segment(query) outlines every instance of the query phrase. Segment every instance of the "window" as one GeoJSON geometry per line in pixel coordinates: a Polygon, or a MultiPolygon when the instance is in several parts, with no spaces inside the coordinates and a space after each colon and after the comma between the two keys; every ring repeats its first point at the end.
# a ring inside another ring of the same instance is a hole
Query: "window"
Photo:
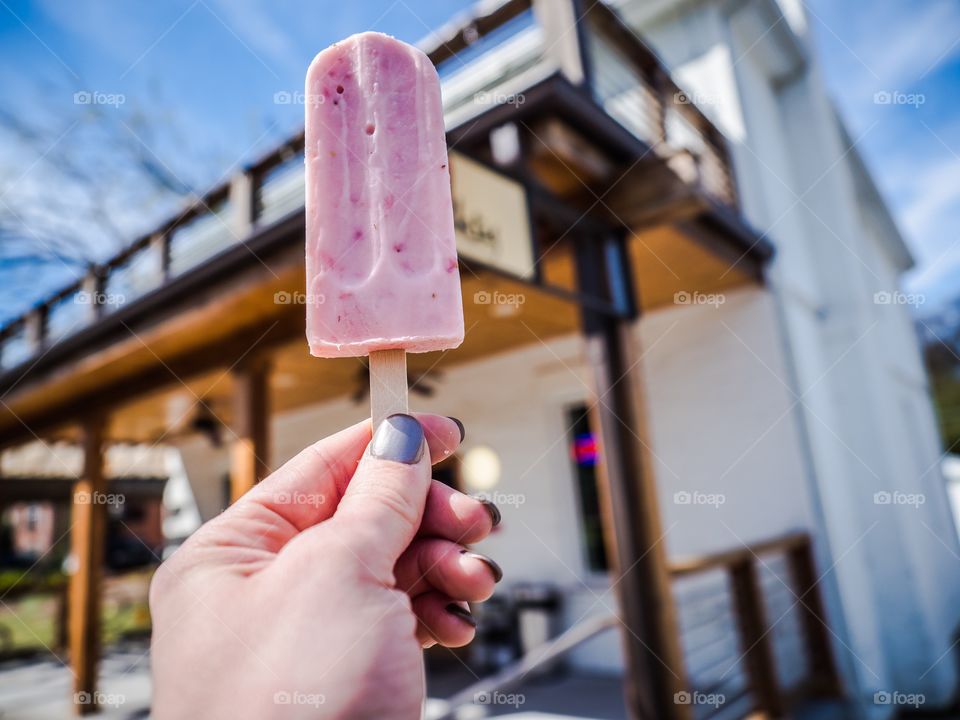
{"type": "Polygon", "coordinates": [[[590,425],[587,406],[581,403],[567,410],[567,425],[570,429],[570,456],[573,463],[580,515],[581,542],[589,570],[593,572],[605,572],[609,569],[603,535],[603,528],[597,484],[596,466],[598,450],[596,439],[590,425]]]}

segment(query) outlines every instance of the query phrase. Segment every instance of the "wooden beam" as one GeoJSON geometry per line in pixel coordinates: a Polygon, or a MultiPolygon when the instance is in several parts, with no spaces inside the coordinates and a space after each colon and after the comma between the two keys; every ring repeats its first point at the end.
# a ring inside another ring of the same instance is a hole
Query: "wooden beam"
{"type": "Polygon", "coordinates": [[[303,316],[302,311],[288,313],[269,324],[258,324],[243,328],[228,338],[149,365],[131,375],[120,377],[116,381],[97,387],[38,412],[23,411],[7,400],[14,410],[9,412],[0,407],[0,448],[31,440],[31,431],[44,435],[64,426],[71,420],[93,410],[108,412],[118,404],[164,388],[181,386],[185,379],[222,367],[255,348],[263,351],[303,337],[303,316]]]}
{"type": "MultiPolygon", "coordinates": [[[[48,502],[66,505],[71,504],[75,490],[76,479],[64,477],[37,477],[17,476],[13,477],[0,474],[0,507],[19,502],[48,502]]],[[[105,483],[109,494],[122,495],[128,499],[161,499],[166,478],[124,476],[123,478],[110,479],[105,483]]],[[[66,531],[67,527],[63,526],[61,533],[66,531]]]]}
{"type": "Polygon", "coordinates": [[[69,599],[69,638],[70,660],[74,676],[74,688],[75,709],[78,714],[85,715],[96,711],[98,662],[100,650],[100,605],[106,522],[106,484],[104,472],[103,435],[105,425],[103,416],[86,419],[81,429],[84,458],[83,476],[76,481],[73,494],[71,544],[75,568],[70,578],[69,599]]]}
{"type": "MultiPolygon", "coordinates": [[[[651,440],[645,420],[646,404],[643,392],[642,365],[633,321],[585,311],[584,318],[588,357],[593,368],[596,398],[593,410],[599,437],[598,472],[604,516],[613,520],[604,530],[609,557],[613,559],[612,580],[618,596],[627,665],[626,688],[627,711],[632,719],[687,720],[692,717],[692,706],[674,701],[678,693],[688,690],[673,594],[650,451],[651,440]]],[[[583,238],[578,244],[578,281],[582,291],[596,295],[614,272],[629,272],[625,261],[617,269],[607,264],[602,251],[602,238],[583,238]]],[[[629,275],[622,278],[627,296],[631,293],[629,275]]]]}
{"type": "Polygon", "coordinates": [[[755,558],[751,557],[730,567],[729,576],[747,676],[760,708],[769,717],[775,718],[784,716],[785,705],[777,675],[775,660],[771,645],[763,596],[756,567],[755,558]]]}
{"type": "Polygon", "coordinates": [[[641,366],[634,360],[636,340],[625,326],[609,331],[608,335],[588,338],[588,353],[592,360],[598,402],[596,409],[600,432],[600,477],[605,486],[606,515],[613,519],[612,538],[607,540],[608,556],[614,559],[613,577],[618,593],[628,667],[627,702],[631,718],[648,718],[686,720],[691,717],[691,706],[674,702],[675,694],[688,690],[684,663],[654,477],[649,456],[650,438],[641,414],[643,405],[639,375],[641,366]]]}
{"type": "Polygon", "coordinates": [[[269,474],[269,423],[270,419],[269,388],[269,364],[266,359],[257,358],[239,366],[232,371],[234,387],[234,420],[230,475],[231,503],[236,500],[269,474]]]}
{"type": "Polygon", "coordinates": [[[813,692],[827,696],[838,697],[844,694],[829,635],[826,612],[819,586],[819,578],[815,565],[812,544],[808,537],[807,542],[793,546],[788,550],[787,559],[794,591],[800,600],[800,609],[804,631],[803,634],[813,676],[813,692]]]}
{"type": "Polygon", "coordinates": [[[585,54],[581,46],[583,38],[580,22],[583,11],[578,0],[533,0],[533,10],[537,22],[541,27],[548,46],[545,51],[564,77],[574,85],[579,86],[585,82],[587,75],[585,64],[585,54]]]}

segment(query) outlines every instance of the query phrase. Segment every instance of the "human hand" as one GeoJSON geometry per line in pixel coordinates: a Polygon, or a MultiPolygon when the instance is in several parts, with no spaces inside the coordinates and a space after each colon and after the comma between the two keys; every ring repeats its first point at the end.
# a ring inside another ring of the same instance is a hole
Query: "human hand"
{"type": "Polygon", "coordinates": [[[500,517],[494,508],[430,479],[430,465],[452,454],[462,439],[461,425],[452,419],[431,415],[395,415],[383,422],[372,441],[370,421],[361,422],[306,449],[201,528],[157,570],[149,593],[154,632],[151,651],[154,682],[154,717],[159,718],[418,718],[424,698],[422,648],[438,643],[454,648],[472,641],[475,625],[466,603],[488,599],[501,573],[495,563],[461,546],[485,538],[500,517]]]}

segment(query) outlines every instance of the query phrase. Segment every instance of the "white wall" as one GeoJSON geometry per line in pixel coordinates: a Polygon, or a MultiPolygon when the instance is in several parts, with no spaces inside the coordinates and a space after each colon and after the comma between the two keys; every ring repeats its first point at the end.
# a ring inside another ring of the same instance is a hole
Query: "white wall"
{"type": "MultiPolygon", "coordinates": [[[[947,651],[960,615],[956,561],[960,554],[937,466],[939,441],[907,307],[875,304],[874,292],[896,290],[902,259],[893,254],[876,211],[858,190],[858,175],[813,58],[799,75],[784,81],[767,63],[770,49],[747,41],[741,30],[752,26],[744,14],[758,12],[763,2],[731,4],[737,14],[725,18],[718,3],[677,3],[674,10],[639,28],[684,85],[702,96],[722,95],[701,109],[716,120],[730,140],[745,214],[776,245],[777,253],[769,278],[778,303],[795,374],[789,381],[800,402],[802,430],[811,452],[815,525],[821,529],[822,565],[835,566],[822,584],[839,622],[838,648],[847,680],[853,684],[867,714],[886,715],[890,707],[872,707],[875,689],[924,692],[930,705],[948,700],[956,673],[953,654],[947,651]],[[921,507],[876,505],[873,493],[894,490],[921,495],[928,501],[921,507]]],[[[788,25],[805,35],[803,10],[793,1],[783,3],[788,25]]],[[[779,34],[766,35],[765,46],[779,34]]]]}
{"type": "Polygon", "coordinates": [[[765,289],[750,287],[723,294],[723,305],[678,306],[650,313],[640,322],[640,343],[645,350],[644,363],[660,502],[669,553],[674,559],[769,540],[788,531],[810,529],[811,519],[793,398],[786,375],[773,299],[765,289]],[[687,497],[675,494],[696,492],[722,495],[723,504],[686,504],[687,497]]]}

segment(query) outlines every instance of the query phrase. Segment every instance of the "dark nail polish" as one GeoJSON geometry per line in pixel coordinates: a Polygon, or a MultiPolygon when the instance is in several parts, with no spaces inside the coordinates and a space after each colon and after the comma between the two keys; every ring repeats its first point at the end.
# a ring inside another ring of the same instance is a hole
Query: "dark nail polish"
{"type": "Polygon", "coordinates": [[[462,549],[460,553],[484,562],[488,566],[492,573],[495,583],[499,583],[503,577],[503,572],[501,567],[492,559],[484,555],[470,551],[466,549],[462,549]]]}
{"type": "Polygon", "coordinates": [[[471,495],[471,497],[482,504],[489,514],[491,518],[493,528],[499,525],[502,519],[501,514],[497,506],[491,501],[483,496],[475,495],[471,495]]]}
{"type": "Polygon", "coordinates": [[[416,464],[421,458],[423,453],[424,437],[422,426],[414,417],[404,414],[394,414],[383,420],[374,435],[370,447],[370,454],[376,458],[410,464],[416,464]]]}
{"type": "Polygon", "coordinates": [[[446,416],[456,424],[459,430],[460,436],[460,441],[463,442],[465,435],[465,428],[463,424],[460,420],[456,418],[451,416],[446,416]]]}
{"type": "Polygon", "coordinates": [[[474,616],[470,612],[469,610],[455,603],[451,603],[446,606],[446,611],[459,618],[473,627],[477,627],[477,622],[474,616]]]}

